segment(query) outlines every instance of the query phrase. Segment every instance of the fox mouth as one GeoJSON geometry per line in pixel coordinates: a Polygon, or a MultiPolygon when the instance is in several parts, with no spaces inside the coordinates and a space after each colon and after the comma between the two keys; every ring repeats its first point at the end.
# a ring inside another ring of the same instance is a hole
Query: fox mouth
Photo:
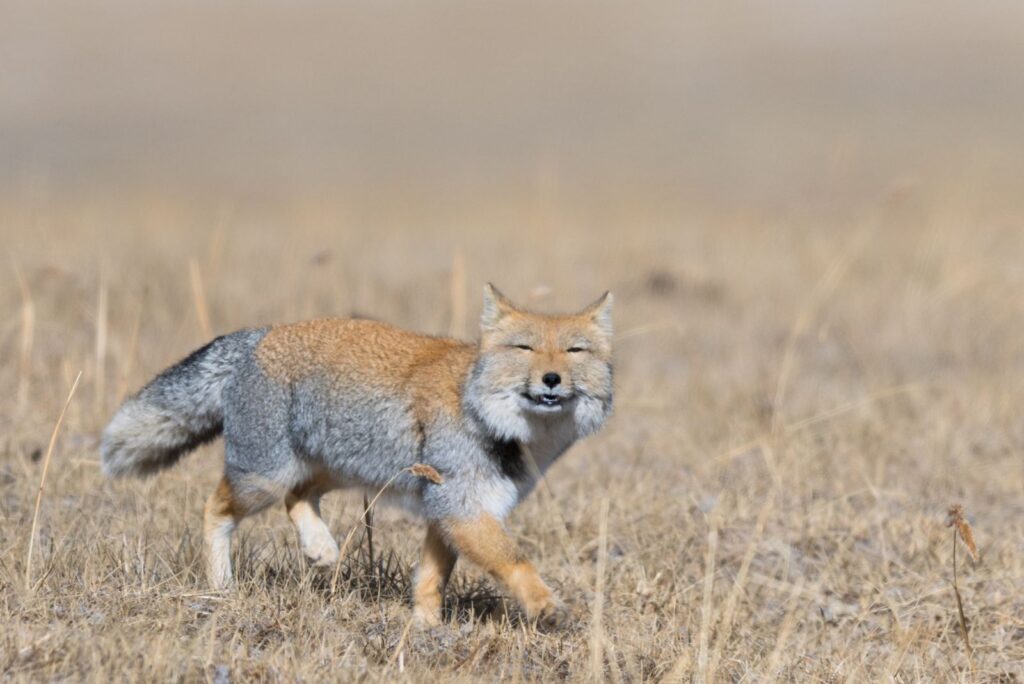
{"type": "Polygon", "coordinates": [[[544,393],[535,395],[528,392],[524,392],[520,395],[526,400],[527,404],[530,408],[544,412],[552,412],[561,410],[571,397],[550,393],[544,393]]]}

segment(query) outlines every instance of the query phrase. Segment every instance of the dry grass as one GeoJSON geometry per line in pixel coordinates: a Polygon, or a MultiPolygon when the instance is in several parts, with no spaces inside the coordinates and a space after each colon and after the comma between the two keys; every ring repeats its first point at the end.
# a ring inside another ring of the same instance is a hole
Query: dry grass
{"type": "Polygon", "coordinates": [[[14,261],[2,288],[0,432],[0,583],[0,670],[7,679],[169,680],[429,679],[800,681],[1018,681],[1024,674],[1024,537],[1020,453],[1024,446],[1020,300],[1024,246],[1018,219],[922,193],[902,205],[863,205],[855,218],[824,229],[816,216],[713,212],[656,216],[638,206],[629,224],[561,206],[556,238],[496,205],[459,218],[419,217],[429,234],[395,228],[415,218],[377,209],[359,230],[329,203],[234,208],[228,220],[217,206],[154,201],[31,206],[8,201],[2,215],[14,261]],[[479,308],[475,292],[487,278],[540,307],[577,306],[608,287],[616,291],[618,411],[605,432],[575,448],[510,521],[518,541],[565,598],[575,618],[566,631],[544,634],[522,624],[494,587],[466,564],[457,570],[444,627],[423,633],[409,627],[409,580],[423,528],[389,508],[375,511],[371,556],[359,496],[332,495],[324,513],[348,552],[336,572],[317,573],[304,565],[285,515],[275,510],[243,524],[236,554],[241,586],[230,595],[211,594],[203,581],[200,536],[202,502],[218,478],[219,446],[205,447],[176,469],[149,481],[105,482],[98,473],[97,433],[122,394],[214,333],[268,321],[357,311],[434,333],[469,326],[479,308]],[[959,566],[957,584],[970,618],[971,657],[964,646],[952,589],[945,508],[954,499],[975,513],[986,563],[959,566]],[[47,438],[77,370],[85,370],[53,452],[34,536],[30,533],[47,438]],[[27,546],[34,537],[32,581],[25,587],[27,546]],[[489,231],[474,230],[487,211],[489,231]]]}

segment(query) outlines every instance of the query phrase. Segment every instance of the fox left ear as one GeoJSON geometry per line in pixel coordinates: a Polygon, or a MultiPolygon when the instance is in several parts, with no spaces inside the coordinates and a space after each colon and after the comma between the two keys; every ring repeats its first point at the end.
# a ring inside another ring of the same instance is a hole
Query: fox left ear
{"type": "Polygon", "coordinates": [[[515,307],[510,300],[494,287],[491,283],[487,283],[484,288],[483,299],[483,309],[481,317],[481,328],[485,330],[494,328],[501,319],[508,314],[515,311],[515,307]]]}
{"type": "Polygon", "coordinates": [[[583,311],[581,315],[588,316],[599,329],[610,338],[613,334],[612,313],[613,295],[609,292],[605,292],[599,299],[590,305],[583,311]]]}

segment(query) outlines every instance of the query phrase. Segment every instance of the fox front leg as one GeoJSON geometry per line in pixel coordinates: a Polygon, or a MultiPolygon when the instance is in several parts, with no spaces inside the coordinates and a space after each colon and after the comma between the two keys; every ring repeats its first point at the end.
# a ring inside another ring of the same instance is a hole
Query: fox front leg
{"type": "Polygon", "coordinates": [[[474,519],[452,519],[444,521],[442,525],[446,538],[460,553],[487,572],[504,586],[521,605],[529,619],[545,627],[553,628],[561,626],[567,618],[567,610],[540,577],[532,563],[522,556],[498,519],[491,515],[486,514],[474,519]]]}

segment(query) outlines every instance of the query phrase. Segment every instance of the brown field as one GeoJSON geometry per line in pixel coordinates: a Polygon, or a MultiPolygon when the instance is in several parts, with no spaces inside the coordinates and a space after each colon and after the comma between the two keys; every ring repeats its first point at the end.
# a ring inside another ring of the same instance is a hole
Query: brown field
{"type": "Polygon", "coordinates": [[[319,6],[294,15],[264,4],[236,24],[231,4],[141,13],[114,3],[98,18],[81,10],[17,10],[18,28],[6,23],[0,119],[0,226],[6,253],[0,295],[0,678],[17,681],[494,681],[1021,681],[1024,677],[1024,213],[1020,12],[1007,5],[850,9],[841,18],[793,4],[806,23],[785,21],[753,4],[735,15],[642,2],[634,13],[603,4],[580,20],[577,5],[501,4],[500,31],[471,4],[444,4],[438,20],[411,5],[400,19],[375,10],[319,6]],[[577,308],[608,288],[616,294],[616,414],[602,433],[574,447],[510,520],[513,535],[570,606],[574,620],[563,632],[539,633],[506,609],[499,589],[466,563],[456,570],[447,625],[430,631],[409,630],[409,578],[423,532],[421,523],[389,508],[374,511],[371,545],[360,496],[336,493],[325,498],[325,517],[339,539],[356,530],[337,579],[306,566],[282,506],[243,523],[235,553],[241,587],[221,596],[205,588],[201,543],[202,504],[219,477],[220,445],[205,446],[177,468],[148,481],[103,481],[98,468],[97,435],[122,397],[211,336],[240,327],[324,315],[367,315],[426,332],[473,337],[481,287],[488,279],[533,308],[577,308]],[[972,647],[965,644],[952,585],[954,543],[945,510],[964,504],[982,555],[974,564],[958,546],[958,582],[972,647]],[[78,372],[81,376],[51,454],[49,437],[78,372]],[[522,31],[533,31],[522,61],[512,56],[522,31]],[[403,46],[371,50],[395,29],[403,46]],[[280,59],[246,62],[264,44],[280,59]],[[346,47],[328,41],[336,19],[346,47]],[[396,76],[388,89],[373,86],[382,74],[396,76]]]}

